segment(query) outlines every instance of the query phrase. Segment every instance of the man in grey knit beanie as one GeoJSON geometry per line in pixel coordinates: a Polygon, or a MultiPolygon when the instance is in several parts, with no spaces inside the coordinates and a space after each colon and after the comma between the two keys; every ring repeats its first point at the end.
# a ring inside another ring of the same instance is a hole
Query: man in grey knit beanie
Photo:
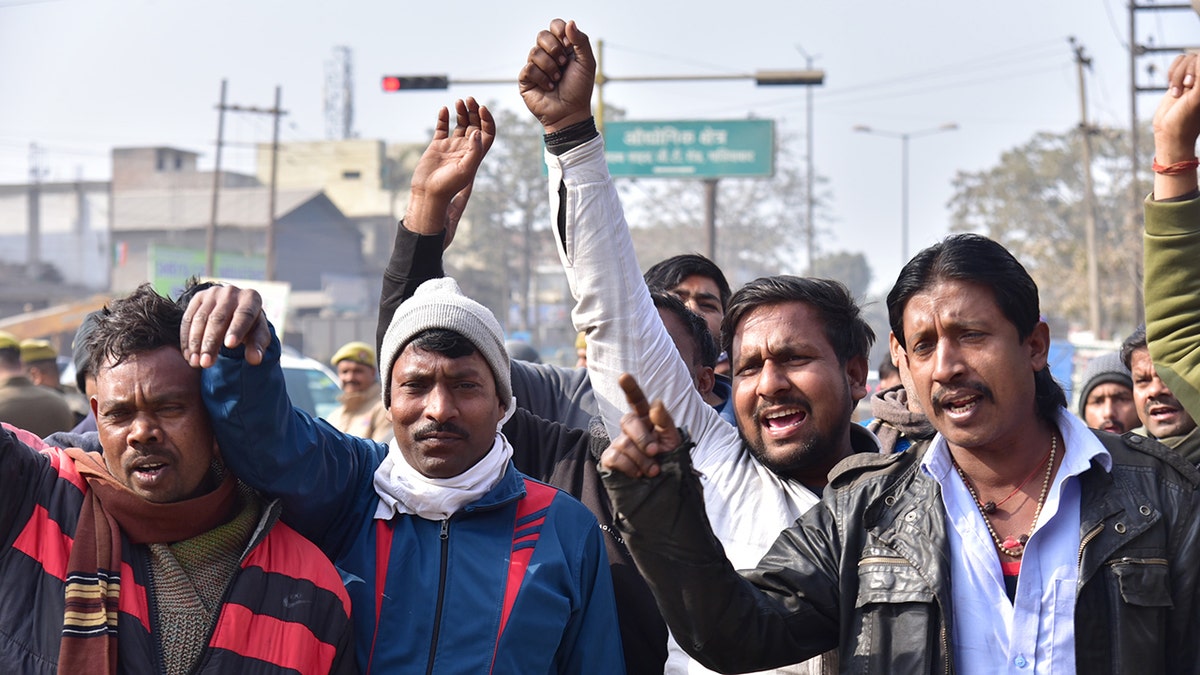
{"type": "Polygon", "coordinates": [[[1129,369],[1123,364],[1119,353],[1113,352],[1096,356],[1089,361],[1083,374],[1079,400],[1080,416],[1089,427],[1119,434],[1135,429],[1140,425],[1133,397],[1133,385],[1129,369]]]}
{"type": "Polygon", "coordinates": [[[414,337],[429,329],[443,329],[458,333],[471,342],[487,362],[495,378],[497,394],[505,409],[511,411],[513,407],[509,360],[504,341],[503,330],[490,310],[474,300],[464,295],[453,278],[445,277],[424,282],[396,311],[383,340],[379,361],[384,407],[391,407],[391,386],[393,366],[403,350],[414,337]]]}

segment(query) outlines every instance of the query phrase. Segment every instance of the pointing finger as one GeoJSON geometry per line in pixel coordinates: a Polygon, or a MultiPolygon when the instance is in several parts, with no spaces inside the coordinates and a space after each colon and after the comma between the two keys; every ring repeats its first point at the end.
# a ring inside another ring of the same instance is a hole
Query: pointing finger
{"type": "Polygon", "coordinates": [[[625,393],[627,401],[631,408],[638,417],[644,418],[648,418],[650,411],[650,405],[635,378],[630,373],[622,373],[618,379],[618,384],[625,393]]]}

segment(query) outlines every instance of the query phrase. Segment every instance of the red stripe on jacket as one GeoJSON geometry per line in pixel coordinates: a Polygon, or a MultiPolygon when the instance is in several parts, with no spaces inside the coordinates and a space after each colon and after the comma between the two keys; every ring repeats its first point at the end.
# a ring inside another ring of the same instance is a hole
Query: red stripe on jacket
{"type": "Polygon", "coordinates": [[[228,603],[222,606],[222,610],[210,644],[210,648],[227,650],[241,656],[271,663],[283,669],[291,669],[303,675],[328,673],[337,654],[337,648],[316,638],[309,628],[303,625],[256,613],[252,610],[239,604],[228,603]]]}
{"type": "Polygon", "coordinates": [[[146,588],[135,580],[133,569],[128,562],[122,560],[120,578],[121,588],[118,607],[120,612],[136,618],[147,632],[151,631],[150,624],[150,613],[146,588]]]}
{"type": "Polygon", "coordinates": [[[87,488],[84,480],[79,474],[74,464],[62,449],[50,446],[41,438],[29,431],[15,427],[7,423],[2,423],[3,428],[12,432],[18,440],[44,455],[50,459],[52,468],[64,479],[71,483],[82,492],[86,492],[87,488]]]}
{"type": "Polygon", "coordinates": [[[81,493],[86,493],[88,489],[85,479],[79,473],[74,460],[67,455],[63,449],[48,447],[39,451],[50,457],[52,466],[62,479],[66,480],[80,490],[81,493]]]}
{"type": "Polygon", "coordinates": [[[73,542],[71,537],[62,532],[59,523],[52,519],[49,513],[43,506],[35,504],[30,517],[13,544],[13,548],[22,552],[39,563],[46,572],[62,581],[66,580],[68,558],[73,542]]]}
{"type": "MultiPolygon", "coordinates": [[[[514,536],[513,545],[515,550],[518,544],[531,542],[535,544],[540,535],[540,526],[544,523],[545,517],[521,525],[521,520],[538,511],[548,508],[557,494],[558,489],[526,479],[525,483],[526,495],[518,502],[514,523],[514,536]],[[523,530],[530,528],[533,532],[523,535],[518,535],[518,529],[523,530]]],[[[503,633],[534,550],[536,546],[528,546],[511,552],[510,563],[498,636],[503,633]]]]}
{"type": "Polygon", "coordinates": [[[6,422],[0,424],[5,429],[13,433],[19,441],[36,450],[40,451],[49,447],[42,438],[31,432],[14,426],[6,422]]]}
{"type": "Polygon", "coordinates": [[[87,493],[88,489],[85,479],[79,473],[74,460],[67,455],[63,449],[47,447],[39,451],[51,458],[51,465],[61,478],[69,482],[83,493],[87,493]]]}
{"type": "Polygon", "coordinates": [[[272,546],[257,545],[244,562],[242,567],[258,567],[268,573],[275,573],[288,577],[306,579],[318,587],[336,595],[342,603],[347,617],[351,614],[350,599],[340,578],[324,553],[308,540],[282,522],[276,522],[268,535],[272,546]]]}

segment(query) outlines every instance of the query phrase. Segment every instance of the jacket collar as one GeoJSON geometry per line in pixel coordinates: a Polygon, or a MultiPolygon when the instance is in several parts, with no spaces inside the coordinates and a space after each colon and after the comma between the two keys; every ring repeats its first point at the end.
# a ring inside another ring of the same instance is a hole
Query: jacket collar
{"type": "Polygon", "coordinates": [[[526,493],[525,484],[525,475],[517,470],[511,460],[507,462],[504,475],[496,485],[475,502],[462,508],[463,512],[472,512],[478,510],[485,510],[499,507],[524,497],[526,493]]]}

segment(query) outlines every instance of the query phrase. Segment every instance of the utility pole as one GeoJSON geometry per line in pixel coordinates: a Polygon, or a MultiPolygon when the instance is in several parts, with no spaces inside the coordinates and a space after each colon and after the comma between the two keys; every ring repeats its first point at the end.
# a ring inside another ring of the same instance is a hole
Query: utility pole
{"type": "Polygon", "coordinates": [[[221,83],[220,101],[218,107],[218,128],[213,176],[213,184],[210,221],[206,234],[206,253],[205,274],[208,278],[214,276],[215,268],[215,253],[217,229],[222,147],[223,149],[223,127],[226,104],[227,80],[223,79],[221,83]]]}
{"type": "Polygon", "coordinates": [[[221,96],[216,157],[212,205],[212,213],[207,240],[206,275],[213,276],[215,271],[214,259],[217,228],[218,198],[220,182],[220,161],[223,142],[223,121],[225,111],[260,114],[268,114],[273,116],[273,131],[271,173],[268,201],[268,216],[265,236],[266,242],[266,280],[275,280],[275,239],[276,219],[275,214],[279,125],[280,117],[288,113],[280,108],[281,96],[281,88],[277,86],[275,92],[275,105],[271,108],[261,108],[226,104],[226,80],[222,80],[221,96]]]}
{"type": "Polygon", "coordinates": [[[42,171],[39,165],[39,149],[36,143],[31,143],[29,156],[30,166],[30,182],[28,187],[27,200],[28,239],[27,244],[27,273],[30,281],[38,281],[41,275],[40,234],[40,183],[42,175],[42,171]]]}
{"type": "Polygon", "coordinates": [[[599,133],[603,134],[604,130],[605,108],[603,90],[604,92],[604,85],[608,79],[603,68],[604,42],[601,38],[596,41],[596,48],[595,55],[596,59],[595,88],[597,93],[596,100],[596,111],[595,120],[599,133]]]}
{"type": "Polygon", "coordinates": [[[703,179],[705,198],[705,216],[707,237],[707,254],[710,260],[716,262],[717,238],[717,233],[715,225],[716,219],[718,178],[703,179]]]}
{"type": "Polygon", "coordinates": [[[276,278],[276,211],[277,173],[279,138],[279,129],[281,113],[281,87],[276,85],[274,106],[272,110],[273,126],[270,183],[268,205],[268,221],[266,235],[266,279],[273,282],[276,278]]]}
{"type": "MultiPolygon", "coordinates": [[[[813,157],[814,147],[813,99],[814,93],[812,87],[806,87],[806,94],[806,234],[808,269],[808,274],[813,276],[815,259],[814,183],[814,161],[813,157]]],[[[808,54],[801,46],[797,45],[797,49],[805,59],[807,71],[813,71],[814,57],[808,54]]]]}
{"type": "Polygon", "coordinates": [[[1092,166],[1091,137],[1096,131],[1088,122],[1084,68],[1091,69],[1091,59],[1085,54],[1084,47],[1076,42],[1075,37],[1070,37],[1069,42],[1074,50],[1077,70],[1080,105],[1080,131],[1084,180],[1084,205],[1088,291],[1089,327],[1094,337],[1100,337],[1101,317],[1098,264],[1096,210],[1092,166]]]}

